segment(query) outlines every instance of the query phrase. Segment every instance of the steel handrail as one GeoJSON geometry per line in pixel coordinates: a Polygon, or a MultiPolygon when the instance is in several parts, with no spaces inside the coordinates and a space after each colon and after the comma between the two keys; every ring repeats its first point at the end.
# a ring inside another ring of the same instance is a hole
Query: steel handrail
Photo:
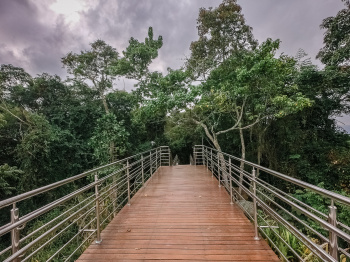
{"type": "MultiPolygon", "coordinates": [[[[314,243],[301,234],[298,229],[287,221],[282,217],[262,200],[258,196],[257,199],[258,203],[272,216],[278,221],[283,222],[281,223],[295,233],[297,238],[311,249],[316,251],[320,256],[325,257],[330,261],[335,261],[332,257],[327,254],[322,253],[320,248],[314,243]]],[[[315,217],[317,221],[330,230],[338,234],[343,237],[350,242],[349,235],[341,231],[337,228],[329,224],[315,216],[310,212],[301,209],[296,205],[291,204],[289,200],[283,197],[282,198],[277,194],[277,197],[289,204],[303,213],[315,217]]],[[[249,176],[249,173],[243,170],[242,172],[245,177],[252,182],[254,181],[272,193],[276,194],[276,193],[261,183],[249,176]]],[[[288,214],[291,215],[291,213],[282,207],[273,200],[259,191],[259,193],[269,200],[272,203],[288,214]]],[[[243,191],[248,195],[253,198],[255,197],[246,187],[242,187],[243,191]]],[[[292,215],[292,217],[302,224],[304,226],[310,229],[310,226],[304,223],[304,222],[292,215]]],[[[317,231],[318,238],[319,236],[323,241],[330,242],[323,236],[321,237],[317,231]]],[[[240,184],[237,179],[233,178],[233,180],[236,184],[240,184]]],[[[239,169],[239,167],[232,165],[237,172],[239,169]]],[[[248,214],[253,221],[254,219],[248,214]]],[[[276,236],[280,238],[279,234],[276,236]]],[[[247,182],[246,180],[242,182],[247,182]]],[[[221,166],[218,168],[221,169],[221,166]]]]}
{"type": "MultiPolygon", "coordinates": [[[[219,187],[222,183],[231,196],[231,204],[234,197],[237,201],[239,195],[242,200],[241,190],[253,199],[254,215],[254,219],[249,213],[239,202],[237,202],[242,209],[244,209],[247,215],[255,223],[255,228],[259,228],[262,233],[268,238],[282,257],[286,258],[268,236],[263,229],[257,222],[257,216],[261,217],[257,212],[257,205],[276,221],[285,227],[300,241],[319,257],[328,261],[337,261],[338,257],[338,251],[350,258],[349,253],[337,245],[337,236],[350,244],[350,235],[344,231],[350,228],[336,220],[336,216],[334,202],[350,207],[350,198],[339,194],[313,185],[270,169],[203,145],[196,145],[193,150],[194,154],[199,160],[200,164],[206,165],[211,171],[219,180],[219,187]],[[331,200],[331,205],[329,208],[329,216],[313,208],[307,204],[289,195],[255,175],[255,169],[259,170],[278,178],[284,181],[312,191],[331,200]],[[279,212],[283,212],[311,232],[321,240],[330,245],[328,253],[316,244],[295,225],[288,222],[279,212]],[[319,232],[314,229],[304,221],[285,208],[284,204],[304,215],[316,223],[329,232],[329,239],[319,232]],[[252,169],[251,174],[243,168],[232,163],[231,160],[237,161],[252,169]],[[233,197],[232,182],[240,188],[240,191],[234,189],[236,195],[233,197]],[[253,185],[253,192],[250,190],[253,185]],[[278,204],[283,202],[283,206],[278,204]],[[273,198],[269,197],[272,193],[273,198]],[[337,227],[341,226],[344,230],[337,227]],[[258,190],[255,186],[259,186],[258,190]],[[324,220],[328,218],[328,222],[324,220]]],[[[284,241],[276,230],[271,231],[289,248],[291,248],[289,244],[284,241]]],[[[293,249],[290,249],[293,254],[300,258],[293,249]]],[[[257,229],[254,238],[258,238],[257,229]]]]}
{"type": "Polygon", "coordinates": [[[0,209],[13,204],[14,203],[22,201],[29,198],[48,191],[61,186],[77,180],[85,177],[89,175],[97,172],[109,167],[113,166],[131,159],[137,156],[141,156],[142,155],[153,151],[157,149],[150,149],[152,150],[145,151],[129,157],[105,165],[88,171],[82,173],[59,181],[39,188],[29,191],[13,197],[0,201],[0,209]]]}
{"type": "MultiPolygon", "coordinates": [[[[257,169],[262,170],[270,174],[297,185],[303,187],[303,188],[312,190],[327,197],[343,203],[349,205],[350,205],[350,198],[344,196],[334,192],[321,188],[311,184],[292,177],[286,175],[276,171],[270,169],[242,159],[223,152],[215,149],[212,149],[218,152],[231,158],[249,165],[257,169]]],[[[211,149],[210,148],[206,146],[202,146],[209,149],[211,149]]]]}
{"type": "MultiPolygon", "coordinates": [[[[100,227],[110,221],[110,217],[122,207],[127,200],[130,205],[130,199],[150,178],[157,172],[161,165],[167,164],[171,165],[168,155],[170,155],[170,148],[163,146],[146,151],[114,162],[82,173],[77,175],[33,190],[4,200],[0,201],[0,209],[9,205],[13,205],[11,212],[11,223],[0,226],[0,237],[11,232],[19,232],[26,225],[38,217],[49,212],[55,208],[75,199],[75,197],[84,196],[83,201],[76,206],[69,204],[68,209],[59,214],[53,220],[49,221],[20,238],[18,234],[11,234],[12,244],[11,246],[0,251],[1,256],[5,256],[5,261],[12,261],[32,248],[29,255],[25,255],[24,261],[30,258],[46,246],[49,242],[56,241],[57,235],[38,247],[38,245],[57,229],[61,235],[74,223],[76,223],[84,217],[91,214],[96,217],[87,224],[89,225],[96,220],[96,228],[90,236],[96,234],[97,242],[100,242],[100,227]],[[93,174],[95,175],[95,180],[90,182],[86,179],[80,188],[72,188],[69,193],[55,200],[36,209],[21,217],[14,218],[15,214],[12,212],[18,212],[17,203],[24,200],[38,195],[75,181],[79,179],[87,177],[93,174]],[[74,221],[62,229],[58,229],[63,225],[78,214],[74,221]],[[7,257],[4,252],[9,252],[12,247],[12,254],[7,257]],[[25,244],[23,247],[18,247],[16,243],[25,244]],[[96,193],[90,192],[94,187],[96,193]],[[98,202],[104,203],[100,208],[98,202]],[[113,198],[113,194],[117,194],[117,198],[113,198]],[[101,214],[102,222],[98,218],[101,214]],[[88,212],[83,210],[88,207],[88,212]],[[87,204],[83,203],[88,199],[87,204]],[[163,154],[167,158],[162,158],[163,154]],[[67,217],[62,215],[67,213],[67,217]],[[44,229],[43,233],[39,232],[44,229]],[[133,190],[129,190],[132,186],[133,190]],[[83,215],[79,214],[83,211],[83,215]]],[[[68,245],[64,245],[49,258],[51,259],[68,245]]],[[[81,233],[79,232],[72,237],[75,238],[81,233]]],[[[79,248],[69,255],[70,258],[79,248]]],[[[85,243],[87,239],[82,242],[85,243]]]]}

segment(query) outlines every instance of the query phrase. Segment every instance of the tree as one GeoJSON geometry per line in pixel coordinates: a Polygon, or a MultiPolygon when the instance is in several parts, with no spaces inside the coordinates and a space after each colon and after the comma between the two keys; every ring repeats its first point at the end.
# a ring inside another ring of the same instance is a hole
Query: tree
{"type": "Polygon", "coordinates": [[[149,71],[148,68],[153,59],[157,58],[158,54],[158,50],[162,47],[163,43],[162,36],[159,36],[157,40],[153,40],[153,28],[149,26],[148,33],[148,37],[146,37],[144,43],[140,42],[132,37],[129,41],[129,45],[123,53],[124,57],[122,58],[114,65],[113,70],[114,74],[119,75],[124,75],[129,78],[140,80],[145,77],[149,71]]]}
{"type": "Polygon", "coordinates": [[[12,167],[7,164],[3,164],[5,165],[0,165],[0,199],[4,199],[11,196],[14,193],[19,193],[19,189],[15,186],[18,185],[18,181],[20,180],[20,177],[23,173],[23,171],[14,166],[12,167]]]}
{"type": "Polygon", "coordinates": [[[128,134],[128,144],[127,152],[131,154],[140,152],[138,149],[140,144],[144,143],[145,137],[144,139],[143,133],[147,131],[143,127],[142,122],[135,119],[135,112],[138,106],[138,102],[134,93],[133,92],[129,93],[125,91],[117,91],[108,94],[107,99],[109,105],[114,116],[117,121],[125,130],[128,134]]]}
{"type": "MultiPolygon", "coordinates": [[[[187,85],[186,72],[171,71],[166,77],[160,79],[155,83],[164,83],[164,78],[174,80],[165,84],[166,88],[158,88],[157,96],[152,100],[148,100],[150,111],[161,110],[169,112],[182,109],[189,112],[186,116],[199,126],[203,128],[208,138],[217,150],[221,151],[219,137],[232,132],[239,131],[242,151],[241,157],[245,160],[245,146],[243,130],[250,129],[265,119],[273,119],[283,117],[291,113],[298,111],[311,104],[311,100],[307,98],[298,90],[298,86],[293,81],[296,72],[294,59],[284,55],[276,58],[275,53],[279,46],[279,41],[268,40],[252,51],[242,50],[229,57],[216,68],[212,70],[206,82],[196,86],[187,85]]],[[[223,160],[223,155],[218,156],[223,160]]]]}
{"type": "MultiPolygon", "coordinates": [[[[32,80],[31,76],[27,73],[21,68],[3,64],[0,68],[0,111],[5,112],[18,120],[22,123],[28,125],[28,123],[14,112],[13,107],[17,106],[17,110],[14,111],[18,111],[18,105],[13,105],[15,104],[11,101],[11,97],[12,89],[18,87],[24,87],[30,84],[32,80]]],[[[2,120],[3,119],[4,115],[1,115],[2,120]]]]}
{"type": "Polygon", "coordinates": [[[112,162],[120,156],[124,156],[127,151],[128,145],[127,139],[129,135],[125,129],[123,125],[123,121],[119,122],[116,118],[114,114],[111,113],[104,115],[98,120],[95,128],[94,133],[90,140],[90,144],[94,150],[94,154],[96,158],[100,164],[105,164],[112,161],[112,162]],[[113,147],[108,146],[112,141],[113,147]]]}
{"type": "Polygon", "coordinates": [[[350,66],[350,2],[342,0],[345,2],[346,8],[339,11],[335,17],[329,17],[324,19],[321,25],[321,28],[326,30],[324,37],[324,42],[325,46],[320,50],[317,56],[324,64],[334,66],[350,66]]]}
{"type": "MultiPolygon", "coordinates": [[[[162,45],[162,38],[160,35],[157,40],[153,40],[153,29],[150,27],[148,31],[148,38],[145,39],[145,43],[141,43],[137,40],[133,38],[130,39],[128,48],[123,53],[124,57],[120,57],[116,49],[107,44],[103,40],[98,40],[91,44],[91,50],[82,52],[78,54],[69,53],[66,57],[62,58],[62,62],[69,72],[75,76],[75,80],[81,81],[87,84],[92,84],[92,88],[97,91],[102,102],[106,115],[110,115],[111,111],[107,98],[107,93],[111,91],[113,87],[113,82],[116,77],[124,77],[133,78],[139,80],[148,73],[148,67],[152,60],[158,56],[158,50],[162,45]]],[[[114,159],[114,152],[118,150],[111,139],[109,147],[110,162],[114,159]]],[[[114,128],[119,129],[122,124],[118,124],[114,128]]],[[[114,122],[110,120],[110,125],[114,122]]]]}
{"type": "MultiPolygon", "coordinates": [[[[328,66],[324,69],[320,70],[315,66],[306,66],[301,68],[297,75],[294,78],[299,90],[309,99],[313,101],[312,105],[282,118],[277,118],[270,122],[266,128],[262,141],[261,151],[262,165],[281,172],[315,185],[324,182],[325,187],[333,190],[348,187],[345,181],[349,181],[347,175],[349,150],[349,136],[343,133],[337,124],[335,117],[344,112],[349,112],[349,106],[346,102],[346,97],[348,90],[348,76],[345,70],[334,70],[328,66]]],[[[259,130],[255,130],[255,137],[257,139],[259,130]]],[[[288,190],[294,190],[290,187],[288,190]]]]}
{"type": "Polygon", "coordinates": [[[212,8],[206,9],[202,7],[199,11],[199,16],[197,20],[197,24],[199,39],[191,43],[190,49],[191,51],[191,55],[186,64],[188,69],[195,74],[195,78],[200,77],[204,80],[211,70],[215,68],[229,57],[242,49],[249,50],[253,50],[257,46],[257,42],[254,38],[252,32],[252,28],[245,24],[245,20],[243,14],[241,14],[241,7],[238,5],[236,0],[225,0],[216,8],[212,8]]]}
{"type": "Polygon", "coordinates": [[[67,69],[70,74],[73,74],[76,79],[88,83],[90,80],[94,89],[98,92],[103,104],[106,114],[108,114],[109,110],[108,105],[106,99],[106,92],[113,87],[113,81],[115,78],[110,69],[110,67],[118,61],[118,53],[116,49],[107,44],[102,40],[97,40],[91,44],[91,51],[83,51],[79,54],[74,54],[71,52],[66,56],[62,58],[62,62],[67,69]]]}
{"type": "MultiPolygon", "coordinates": [[[[245,143],[243,130],[250,129],[263,120],[279,118],[300,110],[311,105],[311,101],[303,95],[293,81],[293,77],[295,74],[295,60],[282,54],[279,58],[275,58],[275,53],[279,46],[279,41],[273,41],[269,39],[253,51],[244,51],[231,56],[217,68],[212,71],[207,81],[200,86],[194,88],[198,92],[197,97],[200,97],[195,103],[193,110],[193,119],[197,124],[202,126],[207,136],[210,140],[217,150],[221,151],[218,137],[238,129],[241,143],[241,158],[244,160],[246,156],[245,143]]],[[[243,168],[243,162],[241,162],[241,168],[243,168]]]]}
{"type": "MultiPolygon", "coordinates": [[[[54,160],[53,156],[55,153],[53,149],[57,141],[58,143],[57,134],[54,129],[44,117],[36,114],[30,114],[28,118],[31,124],[23,135],[22,142],[16,146],[16,155],[18,160],[21,165],[21,169],[25,172],[21,179],[20,187],[24,189],[24,191],[30,190],[37,187],[43,186],[56,181],[59,180],[59,176],[53,175],[51,167],[54,165],[54,160]]],[[[55,155],[55,162],[59,161],[55,155]]]]}
{"type": "Polygon", "coordinates": [[[300,110],[310,104],[310,100],[305,98],[298,90],[298,88],[293,82],[293,75],[295,71],[295,62],[293,59],[283,55],[275,59],[275,53],[279,46],[279,41],[266,40],[260,47],[253,51],[244,51],[229,58],[216,69],[212,71],[206,83],[192,89],[198,92],[197,97],[201,97],[195,102],[194,113],[194,120],[204,127],[208,136],[217,149],[220,150],[218,142],[217,136],[235,130],[242,130],[251,128],[263,119],[281,117],[293,112],[300,110]],[[219,120],[224,117],[228,127],[217,130],[219,120]]]}
{"type": "Polygon", "coordinates": [[[26,129],[32,125],[32,124],[28,118],[29,114],[22,105],[13,100],[12,95],[14,89],[19,88],[24,88],[30,85],[32,81],[32,77],[21,68],[3,64],[0,68],[0,141],[1,145],[0,150],[0,164],[4,164],[6,163],[12,166],[16,165],[15,156],[15,151],[14,149],[20,142],[26,129]]]}
{"type": "Polygon", "coordinates": [[[202,142],[203,132],[200,126],[196,125],[191,119],[191,118],[186,115],[191,112],[180,112],[176,111],[172,113],[166,118],[165,135],[168,141],[168,144],[171,149],[173,156],[178,155],[179,161],[180,164],[184,164],[189,163],[189,156],[193,151],[193,146],[201,143],[202,142]]]}

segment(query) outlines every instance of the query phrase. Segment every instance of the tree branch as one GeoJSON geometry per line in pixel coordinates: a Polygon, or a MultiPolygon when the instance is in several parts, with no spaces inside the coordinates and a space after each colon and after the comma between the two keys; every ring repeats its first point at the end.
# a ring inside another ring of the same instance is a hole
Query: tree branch
{"type": "Polygon", "coordinates": [[[6,106],[1,106],[0,104],[0,108],[7,112],[8,113],[12,116],[16,118],[16,119],[25,124],[28,126],[30,126],[30,124],[29,124],[25,121],[20,118],[11,112],[6,106]]]}
{"type": "Polygon", "coordinates": [[[246,96],[245,98],[242,105],[240,114],[237,109],[237,106],[236,108],[236,112],[237,118],[236,122],[231,128],[217,132],[214,134],[219,135],[225,133],[226,133],[233,130],[238,129],[237,127],[241,121],[242,117],[243,117],[243,113],[246,101],[246,96]]]}
{"type": "Polygon", "coordinates": [[[240,130],[247,129],[248,129],[256,124],[262,120],[266,118],[267,117],[260,118],[260,116],[259,116],[254,123],[251,124],[241,128],[239,128],[240,130]]]}
{"type": "Polygon", "coordinates": [[[206,134],[212,142],[213,144],[214,142],[214,137],[211,135],[209,130],[207,126],[203,123],[192,118],[193,121],[197,124],[201,126],[202,126],[205,131],[206,134]]]}

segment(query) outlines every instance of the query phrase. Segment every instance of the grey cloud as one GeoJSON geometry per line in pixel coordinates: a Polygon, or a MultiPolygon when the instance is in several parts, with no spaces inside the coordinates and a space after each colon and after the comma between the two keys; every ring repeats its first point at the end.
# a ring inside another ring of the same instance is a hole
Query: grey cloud
{"type": "Polygon", "coordinates": [[[191,42],[197,39],[196,20],[198,15],[198,11],[201,6],[217,5],[222,1],[177,1],[151,0],[138,1],[134,0],[119,0],[113,7],[113,1],[104,1],[94,8],[84,13],[84,22],[90,30],[94,31],[103,39],[110,44],[116,46],[119,52],[127,46],[129,37],[133,37],[142,41],[147,35],[148,26],[152,26],[154,30],[154,36],[162,35],[164,44],[160,51],[158,61],[164,65],[162,71],[165,72],[167,67],[177,68],[182,65],[184,56],[189,53],[189,46],[191,42]],[[106,17],[114,18],[106,21],[106,17]]]}
{"type": "Polygon", "coordinates": [[[281,1],[269,0],[261,1],[245,0],[238,3],[242,6],[247,23],[253,27],[253,33],[260,43],[269,37],[275,39],[279,38],[282,42],[281,47],[281,51],[289,55],[294,56],[300,47],[304,49],[309,56],[313,59],[314,63],[321,64],[315,58],[317,53],[323,45],[323,31],[321,31],[319,26],[324,18],[335,15],[338,11],[345,7],[341,1],[327,0],[320,1],[318,0],[312,0],[304,1],[300,0],[290,1],[281,1]]]}
{"type": "Polygon", "coordinates": [[[52,74],[65,75],[65,71],[61,69],[60,59],[64,54],[64,46],[71,45],[76,37],[68,28],[61,16],[50,16],[51,11],[46,8],[41,9],[30,1],[16,1],[6,0],[0,2],[0,36],[1,34],[0,44],[5,47],[0,49],[0,61],[5,64],[10,63],[23,68],[33,75],[39,74],[46,72],[52,74]],[[43,22],[43,17],[47,20],[43,22]]]}
{"type": "MultiPolygon", "coordinates": [[[[218,6],[222,0],[181,0],[177,1],[153,0],[120,0],[90,1],[91,7],[81,12],[81,22],[77,25],[67,24],[63,17],[53,13],[48,7],[54,0],[46,1],[0,0],[0,63],[10,63],[23,67],[32,74],[39,74],[43,72],[54,73],[64,76],[66,71],[61,68],[60,58],[70,51],[79,52],[89,48],[89,43],[101,38],[121,52],[127,45],[131,36],[143,41],[147,34],[148,27],[152,26],[154,30],[154,36],[163,35],[164,44],[153,67],[165,72],[167,67],[177,68],[183,65],[184,57],[189,54],[189,48],[191,41],[197,40],[196,21],[200,7],[218,6]]],[[[281,51],[294,56],[299,48],[303,48],[313,59],[322,45],[322,31],[318,28],[324,18],[337,13],[343,6],[341,1],[330,0],[286,1],[266,0],[262,1],[250,0],[238,0],[248,24],[252,26],[255,37],[261,42],[270,37],[274,39],[278,38],[282,40],[281,51]]]]}

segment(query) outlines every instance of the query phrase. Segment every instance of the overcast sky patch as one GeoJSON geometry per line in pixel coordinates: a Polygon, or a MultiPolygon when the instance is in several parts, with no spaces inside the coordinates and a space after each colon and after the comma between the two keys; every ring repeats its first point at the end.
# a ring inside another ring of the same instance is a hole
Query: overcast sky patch
{"type": "MultiPolygon", "coordinates": [[[[67,74],[61,63],[61,58],[71,51],[77,53],[83,50],[89,49],[89,44],[98,39],[102,39],[117,49],[120,54],[126,47],[129,39],[133,37],[142,42],[147,35],[148,27],[152,26],[154,30],[154,37],[163,36],[164,44],[151,68],[165,73],[168,67],[179,68],[184,64],[185,57],[189,55],[189,47],[191,42],[197,40],[196,21],[200,7],[218,6],[221,2],[217,0],[180,0],[176,1],[164,0],[107,0],[103,1],[91,0],[51,0],[45,1],[23,0],[1,0],[0,5],[0,64],[11,64],[23,68],[34,76],[45,72],[58,75],[65,78],[67,74]]],[[[319,26],[324,18],[335,15],[345,5],[339,0],[304,0],[285,1],[267,0],[261,1],[251,0],[237,1],[242,7],[242,12],[245,16],[247,24],[253,27],[253,33],[260,43],[269,37],[275,39],[279,38],[282,42],[281,51],[293,57],[300,47],[307,52],[314,62],[320,65],[315,59],[316,54],[322,46],[323,33],[319,26]]]]}

